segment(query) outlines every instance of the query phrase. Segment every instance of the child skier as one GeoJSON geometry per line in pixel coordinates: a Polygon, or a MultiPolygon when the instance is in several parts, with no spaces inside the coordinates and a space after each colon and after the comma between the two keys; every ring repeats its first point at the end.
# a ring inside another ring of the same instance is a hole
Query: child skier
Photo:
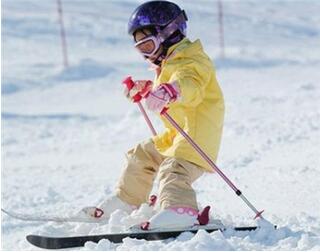
{"type": "MultiPolygon", "coordinates": [[[[199,40],[192,42],[186,38],[186,13],[175,4],[167,1],[151,1],[140,5],[131,15],[128,25],[128,32],[133,38],[137,49],[154,67],[156,71],[155,83],[145,80],[136,81],[133,89],[124,91],[126,95],[131,101],[137,93],[144,95],[147,109],[158,113],[167,106],[168,112],[186,133],[215,161],[217,158],[223,126],[224,108],[223,96],[216,79],[213,66],[209,58],[204,52],[199,40]]],[[[121,208],[129,213],[147,201],[156,175],[159,179],[159,198],[161,210],[146,223],[140,225],[142,229],[149,230],[170,227],[184,228],[197,224],[198,208],[195,192],[191,184],[205,172],[212,172],[212,169],[182,136],[166,120],[162,118],[166,130],[149,140],[141,143],[127,153],[127,163],[113,196],[107,199],[95,208],[87,208],[85,212],[95,218],[108,218],[113,211],[121,208]]]]}

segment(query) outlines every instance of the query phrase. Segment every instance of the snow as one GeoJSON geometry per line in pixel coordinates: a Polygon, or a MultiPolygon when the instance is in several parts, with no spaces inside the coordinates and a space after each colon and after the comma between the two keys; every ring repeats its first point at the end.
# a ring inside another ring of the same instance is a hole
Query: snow
{"type": "MultiPolygon", "coordinates": [[[[153,77],[147,65],[132,47],[132,42],[126,33],[126,23],[129,15],[141,1],[128,0],[108,1],[63,0],[70,67],[63,69],[56,1],[16,0],[3,0],[2,5],[2,140],[1,199],[3,208],[22,213],[65,215],[75,213],[83,207],[93,205],[112,193],[124,161],[124,153],[137,143],[149,137],[150,133],[136,106],[127,102],[122,93],[121,80],[130,73],[135,79],[153,77]]],[[[226,58],[220,57],[217,15],[217,2],[208,0],[188,1],[175,1],[185,9],[189,17],[189,37],[193,40],[199,37],[217,68],[217,76],[225,97],[226,113],[224,132],[218,165],[243,192],[246,197],[259,209],[265,209],[264,217],[279,228],[275,230],[267,226],[255,232],[217,232],[210,234],[200,230],[196,235],[185,233],[174,240],[148,242],[126,238],[122,244],[113,244],[104,239],[97,243],[88,242],[82,250],[320,250],[320,211],[319,198],[320,170],[319,165],[320,123],[320,4],[317,0],[297,1],[224,1],[226,58]]],[[[122,212],[115,212],[110,225],[23,222],[1,214],[2,250],[37,250],[24,239],[27,234],[70,235],[116,231],[120,224],[127,225],[144,216],[127,216],[122,212]]],[[[208,174],[194,183],[200,206],[212,205],[211,216],[220,220],[227,225],[254,225],[253,214],[218,176],[208,174]]],[[[159,119],[151,115],[158,132],[162,129],[159,119]]]]}

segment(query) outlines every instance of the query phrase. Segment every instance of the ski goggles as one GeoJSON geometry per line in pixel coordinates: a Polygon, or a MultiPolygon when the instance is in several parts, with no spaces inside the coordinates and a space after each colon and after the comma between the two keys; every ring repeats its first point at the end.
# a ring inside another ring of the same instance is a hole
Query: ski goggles
{"type": "Polygon", "coordinates": [[[135,43],[135,45],[134,45],[142,55],[146,57],[150,57],[154,55],[158,50],[160,47],[161,43],[158,37],[153,35],[150,35],[135,43]]]}

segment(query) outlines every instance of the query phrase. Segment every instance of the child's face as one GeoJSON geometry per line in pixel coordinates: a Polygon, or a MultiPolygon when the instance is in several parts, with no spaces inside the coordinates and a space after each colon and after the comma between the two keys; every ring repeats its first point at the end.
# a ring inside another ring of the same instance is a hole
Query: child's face
{"type": "Polygon", "coordinates": [[[162,52],[162,45],[160,45],[155,36],[153,36],[151,31],[147,29],[142,29],[144,30],[138,30],[134,35],[134,39],[136,43],[136,47],[144,56],[146,58],[152,62],[154,62],[159,56],[162,52]]]}

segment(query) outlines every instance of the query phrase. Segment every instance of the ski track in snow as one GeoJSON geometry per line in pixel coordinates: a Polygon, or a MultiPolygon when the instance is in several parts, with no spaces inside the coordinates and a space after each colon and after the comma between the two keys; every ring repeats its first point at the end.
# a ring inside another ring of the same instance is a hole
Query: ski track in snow
{"type": "MultiPolygon", "coordinates": [[[[15,0],[4,0],[2,16],[2,144],[2,207],[19,212],[63,215],[75,213],[85,206],[93,205],[111,194],[121,170],[125,152],[139,142],[149,137],[150,133],[137,108],[122,96],[121,80],[130,73],[134,78],[152,78],[152,74],[134,49],[126,33],[126,23],[130,14],[140,1],[123,0],[119,1],[63,1],[70,67],[64,71],[62,64],[60,42],[55,1],[15,0]]],[[[200,230],[196,235],[185,233],[176,239],[149,242],[127,238],[120,246],[103,239],[98,243],[87,242],[83,250],[320,250],[320,208],[319,204],[320,164],[319,152],[320,130],[320,48],[320,5],[318,1],[224,1],[226,58],[219,58],[217,12],[216,1],[181,1],[175,1],[185,9],[189,17],[189,35],[192,40],[200,37],[206,50],[215,62],[218,79],[224,93],[226,104],[226,115],[223,139],[218,164],[258,209],[265,209],[265,217],[279,227],[276,231],[266,228],[252,232],[217,232],[210,234],[200,230]]],[[[71,235],[100,233],[120,230],[117,224],[128,225],[133,218],[117,211],[109,224],[67,224],[24,222],[2,215],[2,248],[8,250],[36,250],[25,239],[26,234],[71,235]]],[[[227,225],[253,225],[252,214],[217,175],[205,175],[194,184],[200,206],[212,205],[211,216],[220,219],[227,225]]],[[[162,130],[158,117],[151,115],[157,129],[162,130]]]]}

